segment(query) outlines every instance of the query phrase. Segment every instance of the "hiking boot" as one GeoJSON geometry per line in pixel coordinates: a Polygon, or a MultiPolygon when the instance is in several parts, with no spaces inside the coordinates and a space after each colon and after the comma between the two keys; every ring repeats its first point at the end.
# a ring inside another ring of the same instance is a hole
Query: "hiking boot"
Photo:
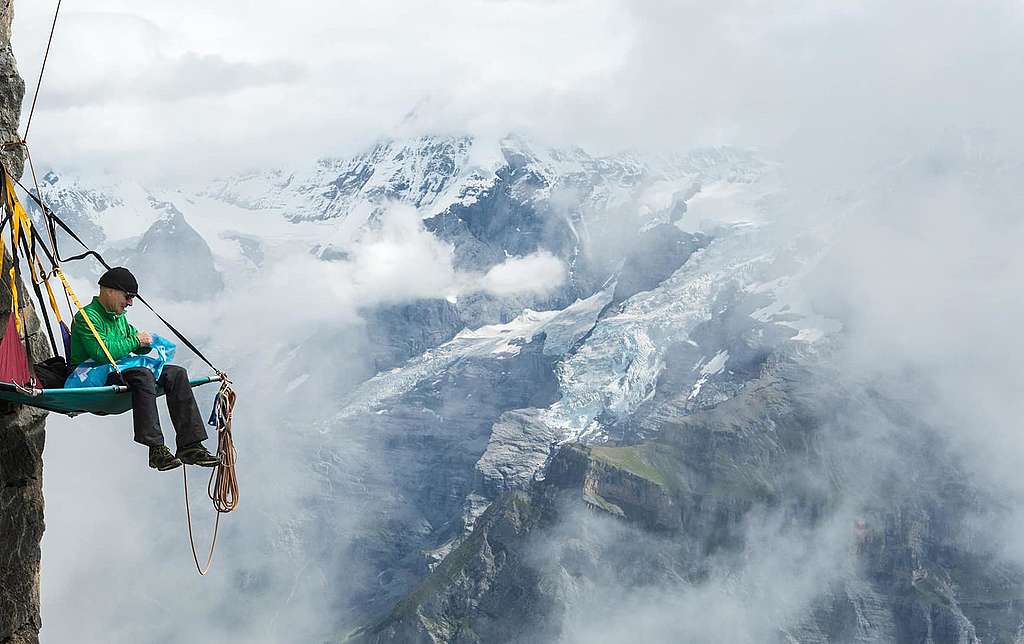
{"type": "Polygon", "coordinates": [[[182,463],[190,465],[195,465],[203,467],[213,467],[219,464],[219,458],[211,453],[200,443],[195,443],[178,449],[176,456],[182,463]]]}
{"type": "Polygon", "coordinates": [[[149,452],[149,466],[160,471],[167,471],[181,466],[182,462],[172,454],[168,448],[164,445],[151,446],[149,452]]]}

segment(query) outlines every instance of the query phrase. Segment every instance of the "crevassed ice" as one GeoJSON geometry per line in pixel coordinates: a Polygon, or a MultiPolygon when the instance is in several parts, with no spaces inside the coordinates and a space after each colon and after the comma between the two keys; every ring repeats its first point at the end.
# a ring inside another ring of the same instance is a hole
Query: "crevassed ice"
{"type": "Polygon", "coordinates": [[[348,398],[333,420],[340,420],[371,411],[386,400],[402,395],[424,380],[434,377],[456,361],[466,358],[491,356],[498,357],[510,357],[518,354],[523,344],[529,343],[539,333],[546,333],[544,352],[553,355],[568,349],[592,328],[599,313],[612,298],[611,289],[607,289],[584,300],[579,300],[565,309],[539,312],[527,309],[515,319],[505,324],[488,325],[472,330],[464,330],[451,340],[412,359],[402,366],[377,375],[356,389],[348,398]]]}
{"type": "MultiPolygon", "coordinates": [[[[546,411],[544,420],[563,430],[566,441],[599,438],[600,430],[594,422],[605,413],[624,418],[653,395],[658,377],[664,366],[665,351],[673,344],[686,341],[693,329],[713,316],[712,306],[717,296],[726,289],[740,289],[757,281],[776,259],[767,227],[738,226],[722,232],[707,248],[694,254],[686,264],[657,288],[630,298],[620,312],[602,319],[581,347],[562,363],[558,372],[562,394],[561,400],[546,411]]],[[[709,369],[723,366],[728,354],[723,352],[705,366],[709,369]]]]}

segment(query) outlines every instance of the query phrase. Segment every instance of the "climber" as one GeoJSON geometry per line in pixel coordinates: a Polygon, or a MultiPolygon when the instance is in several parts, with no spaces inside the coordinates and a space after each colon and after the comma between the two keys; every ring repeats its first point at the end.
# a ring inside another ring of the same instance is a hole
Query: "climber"
{"type": "MultiPolygon", "coordinates": [[[[131,392],[135,441],[149,447],[149,466],[160,471],[171,470],[186,464],[208,467],[216,466],[220,461],[201,444],[208,436],[191,389],[186,369],[176,365],[163,365],[159,380],[147,367],[133,367],[110,373],[106,385],[126,385],[131,392]],[[166,393],[168,410],[176,433],[176,454],[172,454],[164,443],[156,401],[158,384],[166,393]]],[[[138,330],[127,322],[125,315],[126,308],[132,305],[138,291],[138,282],[132,273],[124,267],[113,267],[99,278],[99,295],[75,315],[71,329],[71,368],[89,359],[101,364],[108,360],[103,348],[82,316],[87,313],[111,357],[115,361],[131,354],[144,354],[149,352],[154,337],[148,332],[138,330]]]]}

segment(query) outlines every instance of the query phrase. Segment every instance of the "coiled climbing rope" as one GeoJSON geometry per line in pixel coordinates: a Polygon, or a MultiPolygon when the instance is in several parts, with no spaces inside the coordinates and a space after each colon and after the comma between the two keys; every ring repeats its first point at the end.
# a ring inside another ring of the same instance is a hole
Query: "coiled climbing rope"
{"type": "Polygon", "coordinates": [[[222,383],[215,400],[212,417],[218,434],[218,443],[217,454],[219,462],[211,474],[207,487],[207,491],[216,512],[212,541],[205,565],[200,565],[193,531],[187,477],[187,466],[182,466],[186,513],[190,543],[195,564],[199,574],[204,577],[210,570],[216,546],[221,515],[232,511],[237,507],[239,499],[239,488],[235,468],[237,453],[234,447],[231,431],[232,414],[236,396],[226,375],[222,373],[222,383]]]}

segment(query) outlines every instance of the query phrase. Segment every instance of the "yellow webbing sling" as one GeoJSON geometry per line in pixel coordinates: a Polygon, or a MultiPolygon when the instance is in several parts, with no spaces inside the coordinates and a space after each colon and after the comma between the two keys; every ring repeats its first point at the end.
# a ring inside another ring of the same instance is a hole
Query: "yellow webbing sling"
{"type": "Polygon", "coordinates": [[[80,302],[63,273],[58,267],[53,271],[59,278],[63,284],[66,291],[70,296],[75,305],[81,313],[84,320],[103,351],[105,355],[116,371],[120,373],[119,367],[109,351],[106,345],[88,314],[80,302]]]}
{"type": "MultiPolygon", "coordinates": [[[[12,214],[12,230],[24,230],[28,248],[33,249],[31,235],[32,225],[27,213],[18,199],[10,175],[5,173],[6,192],[9,209],[12,214]]],[[[51,286],[49,282],[49,276],[34,251],[29,259],[29,265],[33,282],[37,285],[40,281],[40,274],[48,293],[50,305],[58,323],[62,323],[63,319],[51,286]]],[[[3,250],[2,239],[0,239],[0,257],[3,250]]]]}
{"type": "Polygon", "coordinates": [[[22,315],[18,311],[17,286],[16,273],[13,266],[17,263],[17,243],[20,235],[18,234],[22,228],[22,213],[18,212],[20,205],[14,197],[14,189],[10,181],[10,175],[4,172],[4,180],[7,184],[7,205],[10,209],[10,256],[11,260],[9,273],[10,283],[10,311],[14,318],[14,324],[17,329],[17,335],[24,336],[22,329],[22,315]]]}
{"type": "MultiPolygon", "coordinates": [[[[22,229],[31,249],[31,221],[15,193],[13,183],[9,173],[4,172],[5,189],[7,205],[11,213],[12,225],[12,252],[16,254],[22,229]]],[[[105,356],[119,374],[120,369],[105,343],[60,268],[55,268],[53,272],[61,280],[66,292],[71,298],[102,350],[105,356]]],[[[19,334],[22,333],[15,269],[13,263],[9,273],[12,296],[12,312],[16,317],[16,323],[19,334]]],[[[52,309],[60,322],[61,317],[51,288],[47,279],[45,281],[52,309]]],[[[29,262],[33,280],[38,281],[35,269],[30,257],[29,262]]],[[[4,247],[2,235],[0,235],[0,257],[3,257],[4,247]]],[[[38,258],[33,258],[38,262],[38,258]]]]}
{"type": "Polygon", "coordinates": [[[58,325],[63,324],[63,320],[53,291],[49,282],[49,276],[46,274],[41,262],[36,257],[36,260],[39,265],[40,272],[46,276],[43,282],[46,288],[51,308],[55,315],[58,325]]]}
{"type": "MultiPolygon", "coordinates": [[[[17,197],[10,175],[4,172],[7,205],[12,216],[12,242],[14,246],[11,252],[16,253],[21,234],[24,234],[27,246],[32,249],[32,223],[27,213],[17,197]]],[[[47,275],[40,261],[33,251],[32,257],[28,258],[32,282],[37,285],[40,281],[39,275],[45,276],[43,280],[49,296],[50,306],[56,317],[58,324],[64,322],[47,275]]],[[[21,319],[19,314],[20,302],[16,284],[13,262],[10,274],[12,298],[12,311],[16,316],[16,323],[19,333],[22,333],[21,319]]],[[[0,237],[0,257],[3,256],[4,246],[2,237],[0,237]]]]}
{"type": "Polygon", "coordinates": [[[12,296],[12,313],[15,317],[17,331],[20,336],[24,336],[19,309],[19,297],[17,287],[15,266],[22,225],[26,224],[25,239],[30,241],[30,224],[27,214],[15,196],[13,185],[9,174],[4,172],[5,188],[8,205],[11,215],[12,265],[9,271],[10,288],[12,296]]]}

